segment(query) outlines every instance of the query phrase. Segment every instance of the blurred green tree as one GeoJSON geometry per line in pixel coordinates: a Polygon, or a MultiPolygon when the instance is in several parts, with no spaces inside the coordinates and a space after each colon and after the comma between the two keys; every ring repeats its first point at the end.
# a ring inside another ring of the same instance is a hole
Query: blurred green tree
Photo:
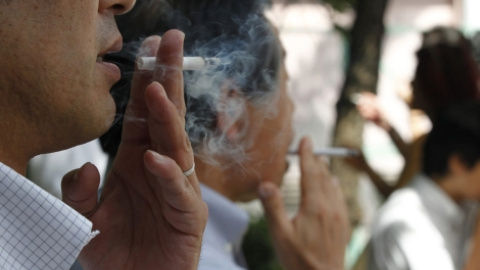
{"type": "MultiPolygon", "coordinates": [[[[379,68],[382,42],[385,30],[384,21],[384,16],[388,2],[388,0],[327,0],[324,2],[331,2],[332,6],[340,7],[344,6],[340,2],[344,2],[345,6],[350,5],[355,10],[356,16],[352,28],[347,31],[348,50],[347,57],[347,64],[345,74],[345,80],[336,106],[337,114],[337,118],[333,142],[334,145],[347,145],[360,148],[362,144],[362,138],[364,122],[352,102],[352,98],[354,94],[366,91],[376,93],[379,72],[379,68]]],[[[337,176],[344,190],[350,212],[350,219],[353,225],[357,224],[361,218],[361,210],[358,203],[357,194],[359,172],[349,166],[341,158],[336,158],[332,160],[332,173],[337,176]]]]}

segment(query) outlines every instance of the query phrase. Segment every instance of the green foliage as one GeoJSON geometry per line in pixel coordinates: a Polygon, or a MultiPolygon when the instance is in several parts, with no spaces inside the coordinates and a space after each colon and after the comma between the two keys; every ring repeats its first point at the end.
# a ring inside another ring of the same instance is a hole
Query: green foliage
{"type": "Polygon", "coordinates": [[[242,249],[248,265],[248,269],[253,270],[282,270],[282,268],[276,257],[272,242],[270,236],[266,219],[263,217],[259,219],[251,222],[246,234],[244,238],[243,237],[242,249]]]}

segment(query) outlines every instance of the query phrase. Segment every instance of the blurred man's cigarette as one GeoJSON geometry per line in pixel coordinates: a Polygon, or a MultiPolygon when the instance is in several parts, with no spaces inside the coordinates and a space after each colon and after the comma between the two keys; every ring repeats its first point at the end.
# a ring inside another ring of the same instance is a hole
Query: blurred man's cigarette
{"type": "MultiPolygon", "coordinates": [[[[314,149],[314,155],[333,156],[358,156],[359,154],[357,150],[348,148],[336,147],[331,147],[333,148],[328,148],[314,149]]],[[[295,151],[289,151],[290,156],[291,155],[298,155],[298,150],[293,150],[295,151]]]]}
{"type": "MultiPolygon", "coordinates": [[[[214,67],[220,64],[220,58],[213,58],[191,57],[183,57],[183,70],[199,70],[214,67]]],[[[139,70],[154,70],[156,65],[156,57],[141,57],[137,59],[137,66],[139,70]]]]}
{"type": "Polygon", "coordinates": [[[362,99],[362,95],[357,93],[355,93],[350,96],[350,100],[353,104],[358,105],[363,101],[361,101],[362,99]]]}

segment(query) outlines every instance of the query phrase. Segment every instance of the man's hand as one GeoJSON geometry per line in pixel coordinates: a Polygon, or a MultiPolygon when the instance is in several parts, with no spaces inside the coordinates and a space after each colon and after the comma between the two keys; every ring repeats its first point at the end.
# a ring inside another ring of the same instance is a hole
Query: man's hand
{"type": "Polygon", "coordinates": [[[346,206],[340,187],[331,176],[324,161],[313,154],[310,140],[303,138],[300,147],[301,174],[301,189],[302,195],[300,208],[296,216],[291,221],[287,216],[279,189],[271,183],[267,182],[262,183],[259,188],[259,195],[263,203],[277,256],[284,267],[290,270],[298,269],[333,270],[343,270],[344,255],[350,232],[348,222],[346,206]]]}
{"type": "Polygon", "coordinates": [[[350,146],[345,146],[348,148],[353,149],[357,151],[358,155],[354,156],[346,156],[343,160],[349,165],[358,170],[363,171],[367,171],[370,169],[370,165],[369,165],[365,156],[361,148],[350,146]]]}
{"type": "Polygon", "coordinates": [[[388,132],[391,128],[391,127],[386,118],[382,110],[377,97],[375,94],[368,92],[364,92],[359,94],[359,98],[356,106],[359,113],[364,119],[370,121],[374,123],[381,128],[388,132]]]}
{"type": "Polygon", "coordinates": [[[202,199],[197,177],[194,173],[187,177],[182,173],[192,167],[194,161],[193,152],[185,128],[185,110],[182,67],[184,34],[179,31],[173,30],[166,33],[162,38],[152,37],[146,39],[141,48],[141,56],[157,56],[157,69],[153,72],[138,72],[134,75],[130,100],[125,116],[124,127],[118,153],[105,183],[99,202],[97,204],[98,172],[92,164],[86,164],[80,169],[65,176],[63,184],[64,201],[78,211],[85,215],[93,222],[93,229],[101,231],[82,251],[79,258],[81,264],[86,269],[197,269],[203,233],[208,216],[207,206],[202,199]]]}

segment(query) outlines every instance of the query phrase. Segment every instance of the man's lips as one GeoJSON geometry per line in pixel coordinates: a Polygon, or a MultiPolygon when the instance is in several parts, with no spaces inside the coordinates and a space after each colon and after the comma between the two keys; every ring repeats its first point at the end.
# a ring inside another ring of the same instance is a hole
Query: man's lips
{"type": "Polygon", "coordinates": [[[112,63],[103,61],[103,57],[97,57],[96,63],[104,73],[106,73],[109,78],[111,78],[112,81],[117,82],[121,79],[121,73],[120,68],[116,65],[112,63]]]}
{"type": "Polygon", "coordinates": [[[122,38],[118,32],[117,35],[111,37],[113,38],[105,39],[112,41],[99,52],[97,56],[96,63],[99,67],[105,73],[109,79],[111,79],[113,83],[112,85],[119,81],[121,78],[121,72],[120,67],[110,62],[105,61],[103,57],[111,53],[119,52],[122,48],[123,44],[122,38]]]}

